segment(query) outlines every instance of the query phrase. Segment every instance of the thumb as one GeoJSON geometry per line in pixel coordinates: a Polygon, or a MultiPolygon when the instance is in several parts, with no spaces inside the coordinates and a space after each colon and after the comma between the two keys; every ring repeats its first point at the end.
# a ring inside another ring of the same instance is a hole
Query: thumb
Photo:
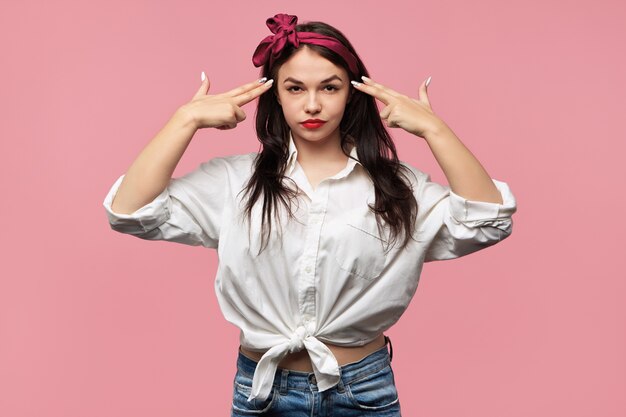
{"type": "Polygon", "coordinates": [[[432,77],[429,76],[428,79],[423,82],[419,88],[419,95],[420,101],[424,102],[426,104],[430,107],[430,101],[429,101],[427,88],[429,85],[432,77]]]}
{"type": "Polygon", "coordinates": [[[194,98],[198,98],[202,96],[204,96],[208,93],[210,86],[210,82],[208,78],[205,74],[202,70],[201,77],[202,82],[200,87],[196,94],[195,93],[194,98]]]}

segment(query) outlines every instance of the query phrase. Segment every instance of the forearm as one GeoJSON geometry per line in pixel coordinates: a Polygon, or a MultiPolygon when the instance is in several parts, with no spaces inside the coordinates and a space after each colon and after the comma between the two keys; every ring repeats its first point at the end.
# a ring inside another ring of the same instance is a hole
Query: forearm
{"type": "Polygon", "coordinates": [[[494,184],[489,175],[480,163],[469,150],[443,121],[438,128],[424,137],[435,158],[443,171],[453,192],[466,199],[476,201],[490,202],[502,204],[503,202],[501,194],[494,184]]]}
{"type": "Polygon", "coordinates": [[[128,169],[114,199],[111,208],[115,213],[130,214],[153,200],[167,187],[174,171],[197,129],[191,118],[179,108],[167,123],[146,146],[128,169]]]}

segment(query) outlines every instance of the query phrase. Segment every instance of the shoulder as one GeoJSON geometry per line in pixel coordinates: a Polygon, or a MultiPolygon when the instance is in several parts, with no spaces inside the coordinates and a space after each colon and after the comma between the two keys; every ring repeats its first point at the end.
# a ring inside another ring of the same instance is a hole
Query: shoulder
{"type": "Polygon", "coordinates": [[[408,162],[400,160],[400,164],[404,169],[399,173],[405,176],[411,185],[418,185],[422,182],[428,181],[429,175],[408,162]]]}
{"type": "Polygon", "coordinates": [[[248,175],[252,172],[255,159],[258,153],[256,152],[249,152],[251,153],[229,155],[227,156],[217,156],[205,161],[200,164],[201,169],[207,172],[216,174],[220,172],[229,176],[244,176],[248,175]]]}

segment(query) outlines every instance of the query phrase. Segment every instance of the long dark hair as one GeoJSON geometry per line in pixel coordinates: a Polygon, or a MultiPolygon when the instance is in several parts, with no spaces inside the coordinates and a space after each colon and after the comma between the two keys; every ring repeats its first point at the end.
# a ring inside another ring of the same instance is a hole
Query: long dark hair
{"type": "MultiPolygon", "coordinates": [[[[254,161],[255,169],[243,191],[248,197],[244,211],[250,221],[254,204],[262,195],[262,241],[268,242],[271,231],[271,212],[280,223],[278,202],[285,207],[290,218],[294,217],[291,208],[292,199],[297,196],[297,192],[283,183],[288,155],[289,128],[277,99],[276,85],[279,68],[299,49],[307,47],[335,64],[344,68],[352,79],[359,80],[361,75],[369,76],[367,69],[349,41],[339,30],[325,23],[315,21],[296,25],[296,32],[314,32],[333,37],[343,43],[357,59],[359,74],[352,73],[344,59],[338,54],[323,46],[301,43],[298,49],[288,44],[270,67],[268,62],[262,67],[261,76],[276,80],[271,90],[259,97],[256,113],[256,129],[258,138],[261,143],[260,151],[254,161]]],[[[395,244],[399,235],[404,231],[403,248],[413,235],[418,207],[406,174],[411,172],[399,162],[395,146],[381,119],[374,97],[354,89],[352,96],[348,102],[339,128],[343,153],[349,157],[350,144],[355,144],[359,161],[368,173],[375,188],[375,204],[369,206],[376,216],[379,230],[384,230],[383,223],[387,224],[390,230],[390,245],[395,244]]],[[[260,252],[265,247],[262,242],[260,252]]]]}

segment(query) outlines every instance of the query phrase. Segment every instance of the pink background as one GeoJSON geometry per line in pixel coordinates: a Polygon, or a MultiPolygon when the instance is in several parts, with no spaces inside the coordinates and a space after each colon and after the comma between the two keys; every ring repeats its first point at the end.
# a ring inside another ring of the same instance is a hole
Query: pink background
{"type": "MultiPolygon", "coordinates": [[[[624,49],[626,12],[621,1],[428,1],[315,1],[229,2],[195,1],[105,1],[4,2],[0,13],[2,202],[1,209],[2,277],[0,281],[0,415],[4,417],[228,416],[238,343],[238,330],[222,318],[213,290],[216,252],[167,242],[148,242],[111,231],[101,204],[109,188],[174,112],[198,90],[202,69],[212,79],[212,92],[221,92],[258,77],[250,57],[258,42],[269,34],[264,19],[281,11],[334,24],[348,35],[376,80],[406,94],[416,95],[419,83],[432,74],[429,95],[433,107],[480,160],[492,177],[509,183],[519,204],[512,236],[500,244],[464,258],[426,265],[414,300],[398,324],[387,332],[394,344],[394,368],[404,416],[626,416],[626,295],[624,243],[624,117],[626,89],[624,49]]],[[[213,156],[257,151],[252,103],[243,108],[250,117],[233,131],[199,130],[174,174],[180,176],[213,156]]],[[[393,129],[401,158],[432,174],[434,181],[446,180],[422,139],[393,129]]]]}

